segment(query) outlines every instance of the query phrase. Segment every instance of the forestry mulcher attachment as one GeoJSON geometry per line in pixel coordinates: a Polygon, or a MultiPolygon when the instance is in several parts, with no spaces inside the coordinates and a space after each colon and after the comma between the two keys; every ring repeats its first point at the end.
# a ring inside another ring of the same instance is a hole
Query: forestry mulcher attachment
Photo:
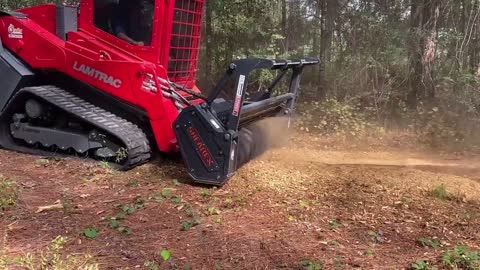
{"type": "Polygon", "coordinates": [[[201,32],[201,17],[204,0],[81,0],[78,6],[47,4],[30,7],[10,12],[0,11],[0,146],[10,150],[43,155],[54,154],[84,156],[113,163],[126,170],[149,161],[153,152],[181,152],[187,166],[188,172],[195,182],[222,186],[238,168],[253,158],[259,135],[249,128],[252,123],[267,117],[290,117],[298,94],[302,71],[305,66],[317,64],[319,59],[285,60],[248,59],[234,61],[228,68],[224,76],[212,91],[202,93],[195,84],[201,32]],[[278,76],[266,90],[249,95],[248,85],[252,72],[263,69],[273,70],[278,76]],[[285,77],[291,81],[284,94],[277,94],[277,84],[285,77]]]}

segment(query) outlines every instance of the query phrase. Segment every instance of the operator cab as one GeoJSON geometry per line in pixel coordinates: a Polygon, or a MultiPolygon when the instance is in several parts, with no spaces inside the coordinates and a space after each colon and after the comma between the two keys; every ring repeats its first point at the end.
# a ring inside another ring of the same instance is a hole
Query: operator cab
{"type": "Polygon", "coordinates": [[[154,0],[94,0],[94,25],[98,28],[130,44],[140,46],[147,46],[151,45],[154,13],[154,0]]]}
{"type": "Polygon", "coordinates": [[[119,46],[128,51],[135,51],[138,56],[153,62],[158,62],[168,68],[168,76],[172,81],[184,83],[188,82],[193,86],[196,77],[200,40],[201,15],[203,7],[203,1],[197,0],[175,0],[171,1],[153,0],[82,0],[87,8],[93,4],[93,11],[90,18],[84,25],[92,24],[91,33],[96,33],[96,36],[119,46]],[[144,57],[151,52],[156,52],[154,58],[144,57]]]}

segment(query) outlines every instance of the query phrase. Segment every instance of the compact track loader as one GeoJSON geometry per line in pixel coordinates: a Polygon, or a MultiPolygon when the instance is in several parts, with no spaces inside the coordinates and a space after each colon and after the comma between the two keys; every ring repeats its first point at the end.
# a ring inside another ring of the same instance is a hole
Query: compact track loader
{"type": "Polygon", "coordinates": [[[234,61],[227,69],[224,76],[213,90],[202,93],[196,85],[197,67],[204,0],[81,0],[77,6],[49,4],[34,6],[10,12],[0,12],[0,147],[10,150],[42,155],[54,154],[82,156],[114,163],[125,171],[149,161],[155,152],[181,152],[189,174],[195,182],[222,186],[238,169],[256,155],[258,135],[249,125],[267,117],[291,117],[298,94],[302,72],[305,66],[318,64],[318,59],[285,60],[247,59],[234,61]],[[260,93],[249,95],[249,79],[254,72],[263,69],[274,70],[278,77],[260,93]],[[285,78],[290,80],[289,88],[279,95],[275,88],[285,78]]]}

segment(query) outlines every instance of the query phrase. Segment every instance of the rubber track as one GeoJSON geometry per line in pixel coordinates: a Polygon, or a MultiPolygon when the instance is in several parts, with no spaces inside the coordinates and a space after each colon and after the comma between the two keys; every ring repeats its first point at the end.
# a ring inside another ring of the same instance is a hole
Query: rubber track
{"type": "Polygon", "coordinates": [[[20,90],[17,95],[27,92],[44,100],[67,112],[72,114],[97,128],[114,136],[123,143],[128,152],[128,157],[120,165],[122,170],[127,170],[139,165],[146,163],[151,157],[151,149],[146,135],[140,128],[132,123],[113,114],[86,101],[62,89],[55,86],[40,86],[38,87],[28,87],[20,90]]]}

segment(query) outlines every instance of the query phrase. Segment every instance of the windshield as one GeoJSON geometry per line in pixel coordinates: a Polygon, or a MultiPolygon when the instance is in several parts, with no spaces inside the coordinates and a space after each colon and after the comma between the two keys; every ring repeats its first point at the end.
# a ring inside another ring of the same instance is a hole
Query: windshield
{"type": "Polygon", "coordinates": [[[128,43],[139,46],[147,46],[151,44],[154,6],[154,0],[95,0],[94,17],[95,26],[107,32],[128,43]]]}

